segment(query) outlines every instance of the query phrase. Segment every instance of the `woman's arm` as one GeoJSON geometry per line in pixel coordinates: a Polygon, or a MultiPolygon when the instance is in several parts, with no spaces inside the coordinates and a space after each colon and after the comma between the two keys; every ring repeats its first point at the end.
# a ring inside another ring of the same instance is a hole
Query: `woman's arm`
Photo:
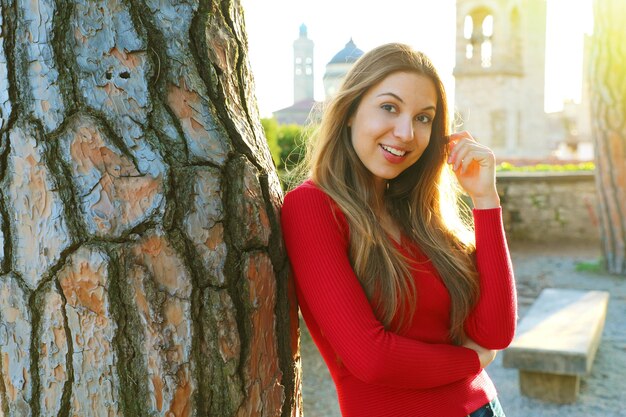
{"type": "Polygon", "coordinates": [[[508,250],[502,222],[500,203],[496,187],[495,156],[491,150],[475,141],[467,131],[450,135],[450,155],[448,159],[459,183],[472,199],[474,206],[473,210],[476,240],[476,261],[480,284],[480,299],[465,323],[465,329],[468,336],[481,346],[490,349],[503,349],[509,345],[514,337],[517,315],[517,304],[513,270],[508,250]]]}
{"type": "Polygon", "coordinates": [[[515,333],[517,314],[517,301],[513,270],[502,223],[502,212],[500,208],[483,210],[473,209],[476,239],[476,263],[479,276],[480,288],[480,298],[465,324],[465,329],[468,336],[480,345],[487,348],[500,350],[506,348],[512,341],[515,333]]]}
{"type": "MultiPolygon", "coordinates": [[[[296,189],[287,195],[281,213],[281,220],[285,242],[297,285],[321,331],[348,370],[359,379],[369,383],[408,388],[428,388],[447,384],[479,373],[481,369],[477,352],[467,348],[444,344],[428,344],[400,336],[386,330],[376,318],[361,286],[351,267],[348,256],[348,239],[334,216],[332,202],[323,192],[310,185],[296,189]]],[[[337,215],[345,221],[339,211],[337,215]]]]}

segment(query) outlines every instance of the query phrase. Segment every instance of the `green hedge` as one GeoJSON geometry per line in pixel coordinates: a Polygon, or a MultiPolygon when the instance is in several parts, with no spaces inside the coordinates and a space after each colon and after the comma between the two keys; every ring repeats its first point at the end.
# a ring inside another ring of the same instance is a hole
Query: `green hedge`
{"type": "Polygon", "coordinates": [[[570,172],[591,171],[595,171],[595,164],[592,162],[557,164],[550,164],[544,163],[532,165],[517,166],[507,162],[503,162],[497,165],[496,170],[499,172],[570,172]]]}

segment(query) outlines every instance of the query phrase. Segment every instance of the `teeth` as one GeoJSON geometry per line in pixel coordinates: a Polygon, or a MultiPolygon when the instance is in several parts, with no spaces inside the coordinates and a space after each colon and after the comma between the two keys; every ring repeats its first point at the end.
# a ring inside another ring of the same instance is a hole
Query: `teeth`
{"type": "Polygon", "coordinates": [[[404,156],[406,152],[407,151],[403,151],[393,148],[383,145],[381,145],[382,148],[392,154],[398,156],[404,156]]]}

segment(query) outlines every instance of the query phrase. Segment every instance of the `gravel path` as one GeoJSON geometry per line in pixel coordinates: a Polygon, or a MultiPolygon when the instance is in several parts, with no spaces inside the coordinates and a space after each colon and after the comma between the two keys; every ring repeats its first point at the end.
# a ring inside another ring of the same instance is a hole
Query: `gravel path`
{"type": "MultiPolygon", "coordinates": [[[[626,279],[597,273],[576,271],[576,265],[582,262],[596,262],[600,255],[599,248],[577,245],[542,246],[518,243],[512,243],[511,248],[518,290],[519,312],[521,318],[544,287],[551,287],[610,291],[610,296],[607,317],[601,343],[590,375],[582,379],[580,395],[576,403],[569,405],[556,405],[520,396],[517,370],[502,368],[502,354],[487,369],[498,390],[500,400],[508,417],[626,417],[626,314],[626,279]]],[[[334,385],[303,323],[302,328],[302,352],[304,417],[340,417],[334,385]]]]}

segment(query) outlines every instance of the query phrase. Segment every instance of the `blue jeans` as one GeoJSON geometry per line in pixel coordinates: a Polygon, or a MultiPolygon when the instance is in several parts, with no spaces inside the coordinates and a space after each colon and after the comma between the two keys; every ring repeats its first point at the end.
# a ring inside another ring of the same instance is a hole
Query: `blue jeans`
{"type": "Polygon", "coordinates": [[[497,397],[492,400],[492,401],[476,410],[468,415],[468,417],[505,417],[504,413],[497,397]]]}

